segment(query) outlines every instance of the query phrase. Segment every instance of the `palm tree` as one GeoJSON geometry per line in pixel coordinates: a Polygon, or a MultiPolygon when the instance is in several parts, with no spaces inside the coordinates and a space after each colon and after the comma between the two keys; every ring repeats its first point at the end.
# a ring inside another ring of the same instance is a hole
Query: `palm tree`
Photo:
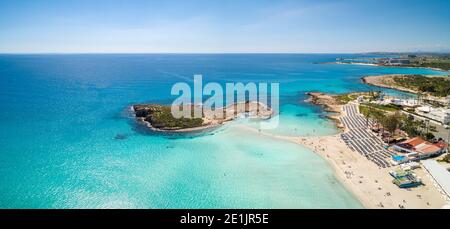
{"type": "Polygon", "coordinates": [[[385,129],[390,133],[390,136],[393,136],[395,132],[399,127],[401,123],[401,115],[398,113],[396,113],[392,115],[388,115],[383,118],[382,119],[382,124],[385,129]]]}

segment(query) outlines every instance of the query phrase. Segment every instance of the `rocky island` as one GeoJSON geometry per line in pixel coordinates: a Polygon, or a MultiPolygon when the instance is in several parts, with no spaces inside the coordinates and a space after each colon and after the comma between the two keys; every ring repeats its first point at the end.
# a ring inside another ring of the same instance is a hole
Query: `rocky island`
{"type": "Polygon", "coordinates": [[[202,118],[189,117],[175,118],[171,112],[171,106],[166,106],[158,104],[138,104],[132,106],[136,119],[145,124],[154,131],[175,132],[190,132],[203,130],[218,126],[244,115],[246,117],[254,119],[270,119],[274,113],[273,110],[264,104],[257,102],[248,101],[246,102],[237,103],[224,107],[215,109],[215,110],[205,108],[200,105],[190,105],[179,108],[182,110],[187,109],[192,111],[197,108],[202,110],[202,118]]]}

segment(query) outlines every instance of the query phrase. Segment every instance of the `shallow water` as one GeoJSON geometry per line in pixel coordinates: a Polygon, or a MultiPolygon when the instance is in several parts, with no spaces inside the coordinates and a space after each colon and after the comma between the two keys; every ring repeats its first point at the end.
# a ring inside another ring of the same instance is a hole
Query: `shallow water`
{"type": "Polygon", "coordinates": [[[141,102],[170,103],[174,97],[170,95],[170,89],[174,82],[192,82],[192,74],[202,74],[206,82],[279,82],[281,95],[280,127],[269,131],[281,135],[298,136],[325,135],[337,133],[333,123],[321,117],[322,110],[303,102],[306,91],[320,91],[334,93],[373,89],[360,83],[360,76],[376,74],[405,73],[444,74],[443,72],[421,69],[386,68],[367,66],[312,64],[318,62],[333,61],[338,55],[160,55],[0,55],[0,62],[0,175],[0,208],[361,208],[360,204],[334,177],[331,169],[323,159],[301,146],[244,131],[231,124],[203,135],[187,137],[160,136],[136,124],[127,109],[131,104],[141,102]]]}

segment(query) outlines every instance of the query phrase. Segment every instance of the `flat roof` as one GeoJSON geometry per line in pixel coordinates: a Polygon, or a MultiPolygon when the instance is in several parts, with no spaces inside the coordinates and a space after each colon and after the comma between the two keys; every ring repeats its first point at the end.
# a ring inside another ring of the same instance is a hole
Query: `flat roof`
{"type": "Polygon", "coordinates": [[[448,171],[441,165],[436,161],[432,159],[428,159],[430,160],[423,160],[422,163],[424,167],[431,175],[443,190],[449,198],[450,196],[450,172],[448,171]]]}
{"type": "Polygon", "coordinates": [[[404,141],[400,143],[400,145],[402,144],[406,144],[410,146],[411,147],[415,147],[421,144],[426,143],[426,141],[419,137],[415,137],[404,141]]]}
{"type": "Polygon", "coordinates": [[[426,154],[435,153],[443,149],[435,145],[431,145],[425,144],[422,146],[423,145],[418,146],[418,148],[416,150],[423,154],[426,154]]]}

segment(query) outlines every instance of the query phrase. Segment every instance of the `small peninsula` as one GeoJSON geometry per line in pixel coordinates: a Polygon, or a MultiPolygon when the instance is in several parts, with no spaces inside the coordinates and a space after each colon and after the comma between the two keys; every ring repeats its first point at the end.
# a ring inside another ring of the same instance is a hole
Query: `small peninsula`
{"type": "Polygon", "coordinates": [[[412,75],[402,74],[391,74],[389,75],[366,76],[362,78],[362,81],[367,84],[380,87],[393,89],[416,94],[421,94],[437,98],[435,99],[443,98],[450,94],[450,76],[438,76],[420,75],[416,74],[412,75]]]}
{"type": "Polygon", "coordinates": [[[225,107],[214,109],[207,109],[200,105],[189,105],[180,107],[180,110],[189,109],[192,113],[194,109],[202,109],[202,118],[189,117],[175,118],[171,112],[171,106],[166,106],[158,104],[137,104],[132,106],[136,119],[145,124],[151,129],[156,131],[171,132],[191,132],[204,130],[218,126],[242,116],[254,119],[270,119],[274,113],[271,108],[262,103],[254,101],[248,101],[231,104],[225,107]],[[219,115],[221,111],[223,115],[219,115]]]}
{"type": "Polygon", "coordinates": [[[308,92],[305,94],[310,97],[304,101],[306,102],[323,107],[323,110],[331,113],[326,115],[326,117],[336,122],[337,128],[343,129],[344,127],[340,121],[341,111],[342,113],[342,107],[349,102],[355,100],[361,96],[365,98],[370,98],[378,96],[380,94],[377,92],[354,92],[342,94],[328,94],[320,92],[308,92]]]}

